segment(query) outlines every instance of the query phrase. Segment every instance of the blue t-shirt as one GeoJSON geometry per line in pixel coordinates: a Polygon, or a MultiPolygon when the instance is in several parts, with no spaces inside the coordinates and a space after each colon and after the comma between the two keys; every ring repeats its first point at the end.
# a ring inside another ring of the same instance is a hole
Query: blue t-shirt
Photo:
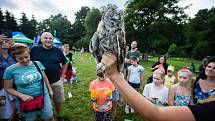
{"type": "MultiPolygon", "coordinates": [[[[42,76],[41,75],[34,64],[33,65],[33,61],[32,64],[27,66],[18,66],[15,64],[11,65],[10,67],[6,68],[3,78],[6,80],[9,80],[14,79],[14,82],[17,88],[17,90],[18,92],[32,96],[38,96],[42,95],[43,91],[42,89],[44,81],[43,80],[43,84],[41,80],[42,76]]],[[[43,73],[45,68],[44,67],[39,61],[35,61],[43,73]]],[[[44,93],[47,93],[47,89],[45,84],[44,86],[45,88],[44,93]]]]}
{"type": "Polygon", "coordinates": [[[140,83],[140,76],[142,72],[144,69],[141,65],[139,65],[136,67],[135,67],[132,65],[128,67],[128,70],[130,70],[130,75],[129,82],[134,83],[140,83]]]}
{"type": "Polygon", "coordinates": [[[15,61],[10,55],[6,58],[4,58],[0,53],[0,82],[3,76],[3,74],[6,68],[13,64],[15,64],[15,61]]]}

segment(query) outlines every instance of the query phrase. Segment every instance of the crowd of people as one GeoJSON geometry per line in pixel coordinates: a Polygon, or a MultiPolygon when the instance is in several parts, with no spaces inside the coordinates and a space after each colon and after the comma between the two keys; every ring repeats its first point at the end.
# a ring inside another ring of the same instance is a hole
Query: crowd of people
{"type": "MultiPolygon", "coordinates": [[[[198,76],[194,77],[191,69],[187,66],[181,67],[177,73],[177,76],[174,76],[174,65],[168,65],[166,57],[162,55],[158,58],[158,62],[154,63],[151,68],[152,74],[147,81],[147,83],[144,87],[144,67],[139,64],[141,54],[137,47],[137,42],[133,41],[131,44],[131,50],[127,47],[125,62],[124,73],[118,71],[116,55],[112,53],[105,53],[102,58],[102,62],[105,66],[105,73],[97,72],[96,75],[96,79],[91,82],[89,86],[89,90],[92,102],[92,108],[94,112],[96,121],[115,121],[117,106],[122,104],[122,100],[125,100],[125,114],[137,112],[147,120],[152,121],[213,121],[212,114],[215,108],[215,57],[208,58],[204,63],[198,76]],[[144,92],[140,92],[142,87],[144,92]]],[[[69,51],[70,49],[69,44],[64,44],[63,51],[53,46],[53,35],[49,32],[44,32],[41,36],[42,45],[29,48],[26,44],[13,43],[13,39],[2,34],[0,36],[0,107],[0,119],[6,121],[13,121],[17,112],[21,113],[25,121],[35,121],[38,115],[45,121],[50,121],[54,120],[54,113],[53,109],[55,109],[57,121],[63,121],[61,106],[65,100],[63,83],[65,79],[68,83],[68,97],[72,98],[72,77],[74,73],[73,64],[73,54],[69,51]]]]}

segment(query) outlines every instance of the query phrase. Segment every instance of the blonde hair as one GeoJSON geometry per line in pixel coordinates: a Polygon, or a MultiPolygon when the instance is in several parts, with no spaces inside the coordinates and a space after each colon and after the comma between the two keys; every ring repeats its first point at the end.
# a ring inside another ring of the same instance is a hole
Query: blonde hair
{"type": "Polygon", "coordinates": [[[158,69],[154,71],[153,74],[153,75],[156,74],[160,75],[161,78],[164,79],[165,74],[166,73],[161,70],[158,69]]]}
{"type": "MultiPolygon", "coordinates": [[[[192,72],[188,69],[180,69],[177,73],[177,78],[178,80],[178,76],[182,73],[184,72],[185,73],[189,76],[189,79],[187,85],[185,87],[189,89],[191,89],[191,83],[193,78],[192,77],[192,72]]],[[[176,85],[179,85],[179,81],[178,84],[176,85]]]]}

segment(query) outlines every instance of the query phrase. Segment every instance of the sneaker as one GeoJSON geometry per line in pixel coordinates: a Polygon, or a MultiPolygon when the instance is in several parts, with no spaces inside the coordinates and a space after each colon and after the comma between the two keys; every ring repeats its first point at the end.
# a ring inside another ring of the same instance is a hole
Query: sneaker
{"type": "Polygon", "coordinates": [[[72,93],[70,92],[68,92],[68,97],[71,98],[72,97],[72,93]]]}
{"type": "Polygon", "coordinates": [[[127,104],[125,107],[125,113],[127,114],[131,113],[129,111],[129,106],[127,104]]]}
{"type": "Polygon", "coordinates": [[[117,101],[117,106],[121,106],[120,107],[124,105],[119,101],[117,101]]]}
{"type": "Polygon", "coordinates": [[[134,110],[131,106],[130,108],[130,112],[133,113],[134,113],[134,110]]]}

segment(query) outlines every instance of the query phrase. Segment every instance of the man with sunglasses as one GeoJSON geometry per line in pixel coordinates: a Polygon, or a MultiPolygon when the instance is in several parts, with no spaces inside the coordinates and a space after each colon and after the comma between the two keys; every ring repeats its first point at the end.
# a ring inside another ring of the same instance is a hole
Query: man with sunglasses
{"type": "Polygon", "coordinates": [[[53,98],[55,109],[57,113],[57,117],[58,121],[63,121],[63,117],[60,116],[61,110],[61,106],[65,99],[64,94],[63,80],[64,80],[66,69],[67,71],[67,63],[66,65],[67,60],[62,51],[59,49],[53,46],[53,36],[51,33],[47,32],[43,32],[41,36],[41,40],[42,44],[41,46],[35,46],[31,48],[30,52],[31,60],[35,60],[39,61],[43,64],[45,68],[45,72],[47,76],[53,90],[53,98]],[[62,68],[62,72],[60,74],[60,69],[62,68]]]}
{"type": "Polygon", "coordinates": [[[3,74],[6,68],[13,64],[15,64],[15,61],[9,53],[9,49],[12,44],[13,44],[12,37],[12,31],[6,30],[1,30],[0,33],[0,120],[14,120],[16,112],[15,101],[13,97],[4,90],[3,82],[4,83],[2,78],[3,76],[3,74]]]}

